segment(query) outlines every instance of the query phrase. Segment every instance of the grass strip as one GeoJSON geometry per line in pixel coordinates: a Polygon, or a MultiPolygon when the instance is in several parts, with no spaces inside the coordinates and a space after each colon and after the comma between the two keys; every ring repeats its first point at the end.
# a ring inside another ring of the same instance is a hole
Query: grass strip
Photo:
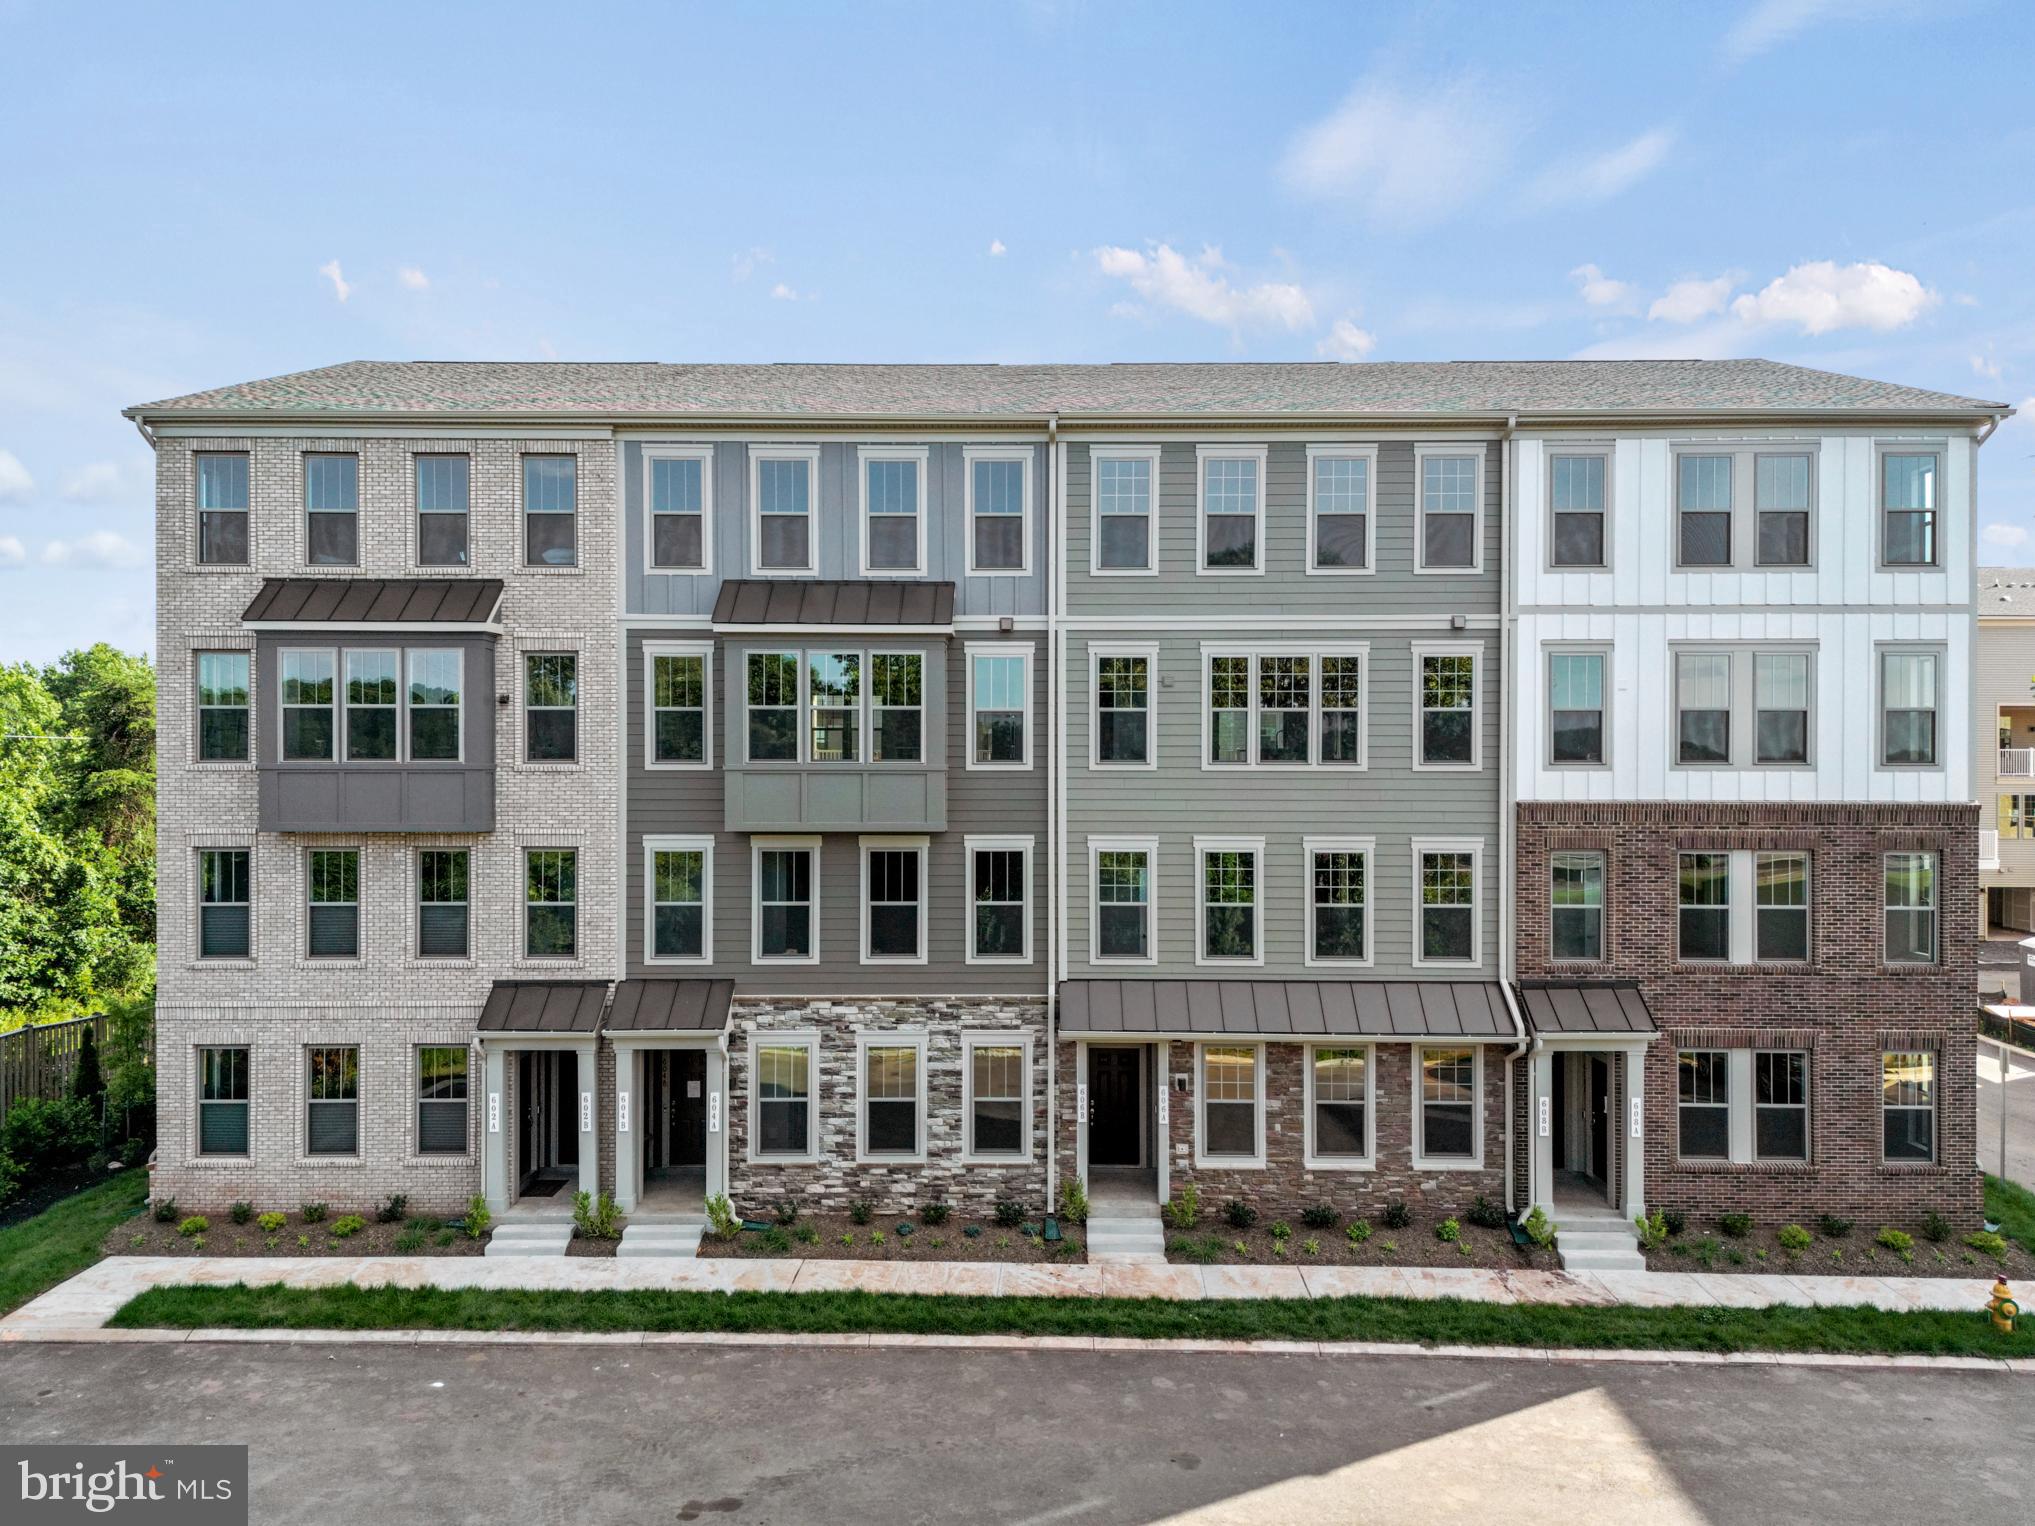
{"type": "Polygon", "coordinates": [[[1985,1178],[1985,1205],[1987,1218],[1999,1222],[2006,1237],[2014,1241],[2031,1254],[2035,1254],[2035,1194],[2012,1182],[1988,1174],[1985,1178]]]}
{"type": "Polygon", "coordinates": [[[1356,1297],[1310,1300],[1205,1300],[989,1297],[851,1292],[776,1293],[754,1292],[496,1290],[342,1286],[316,1289],[237,1285],[156,1287],[127,1303],[110,1321],[118,1328],[543,1331],[991,1334],[1551,1346],[1555,1347],[2035,1357],[2035,1322],[2024,1322],[2012,1337],[1996,1333],[1982,1312],[1880,1311],[1872,1308],[1578,1307],[1356,1297]]]}
{"type": "Polygon", "coordinates": [[[0,1230],[0,1314],[6,1313],[101,1259],[101,1243],[111,1228],[136,1213],[147,1195],[147,1172],[131,1168],[62,1200],[41,1213],[0,1230]]]}

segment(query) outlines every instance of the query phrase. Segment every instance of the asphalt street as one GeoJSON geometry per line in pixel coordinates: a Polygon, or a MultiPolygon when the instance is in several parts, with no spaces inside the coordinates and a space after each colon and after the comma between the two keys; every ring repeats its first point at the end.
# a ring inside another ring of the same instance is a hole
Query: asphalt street
{"type": "Polygon", "coordinates": [[[2035,1440],[2035,1380],[1980,1372],[1221,1354],[690,1346],[20,1345],[0,1351],[0,1433],[11,1441],[243,1442],[251,1446],[253,1519],[264,1522],[482,1523],[1135,1522],[1454,1521],[1474,1512],[1508,1522],[1862,1520],[2027,1521],[2035,1440]]]}

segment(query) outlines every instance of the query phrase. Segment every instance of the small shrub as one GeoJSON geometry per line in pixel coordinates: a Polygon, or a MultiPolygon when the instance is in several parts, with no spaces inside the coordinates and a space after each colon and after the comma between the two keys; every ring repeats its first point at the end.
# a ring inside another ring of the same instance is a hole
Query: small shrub
{"type": "Polygon", "coordinates": [[[708,1198],[704,1205],[713,1232],[717,1238],[730,1239],[740,1232],[741,1222],[734,1212],[731,1204],[725,1193],[720,1193],[708,1198]]]}
{"type": "Polygon", "coordinates": [[[1783,1250],[1792,1255],[1798,1255],[1810,1247],[1813,1236],[1803,1227],[1796,1224],[1789,1224],[1781,1227],[1778,1233],[1778,1241],[1783,1250]]]}
{"type": "Polygon", "coordinates": [[[1706,1236],[1695,1242],[1691,1249],[1691,1253],[1698,1263],[1706,1269],[1713,1265],[1722,1248],[1720,1241],[1712,1236],[1706,1236]]]}
{"type": "Polygon", "coordinates": [[[1372,1227],[1366,1219],[1358,1218],[1349,1223],[1346,1228],[1346,1236],[1353,1246],[1361,1246],[1372,1236],[1372,1227]]]}
{"type": "Polygon", "coordinates": [[[387,1224],[403,1222],[407,1215],[407,1196],[403,1194],[391,1194],[376,1211],[375,1222],[387,1224]]]}
{"type": "Polygon", "coordinates": [[[272,1235],[280,1231],[286,1222],[286,1217],[282,1212],[270,1211],[260,1214],[256,1222],[259,1228],[265,1232],[272,1235]]]}
{"type": "Polygon", "coordinates": [[[325,1202],[303,1203],[300,1208],[301,1217],[305,1223],[316,1223],[325,1219],[328,1213],[328,1206],[325,1202]]]}
{"type": "Polygon", "coordinates": [[[1069,1180],[1061,1189],[1061,1214],[1070,1224],[1085,1225],[1090,1217],[1090,1200],[1087,1190],[1077,1177],[1069,1180]]]}
{"type": "Polygon", "coordinates": [[[186,1237],[192,1237],[204,1234],[210,1228],[208,1218],[202,1215],[193,1215],[183,1219],[178,1226],[179,1234],[186,1237]]]}
{"type": "Polygon", "coordinates": [[[297,1247],[301,1250],[305,1250],[309,1249],[311,1243],[309,1235],[301,1233],[297,1237],[297,1247]]]}
{"type": "Polygon", "coordinates": [[[1259,1217],[1258,1210],[1246,1201],[1238,1198],[1233,1198],[1225,1201],[1222,1212],[1226,1223],[1234,1229],[1247,1230],[1255,1225],[1259,1217]]]}
{"type": "Polygon", "coordinates": [[[584,1190],[574,1194],[573,1216],[576,1233],[584,1238],[604,1240],[617,1238],[620,1216],[619,1209],[611,1194],[603,1192],[597,1198],[584,1190]]]}
{"type": "Polygon", "coordinates": [[[1719,1216],[1718,1224],[1723,1233],[1735,1238],[1742,1238],[1750,1234],[1753,1227],[1752,1215],[1742,1212],[1730,1212],[1719,1216]]]}
{"type": "Polygon", "coordinates": [[[1635,1217],[1634,1222],[1641,1251],[1651,1251],[1657,1249],[1667,1241],[1668,1233],[1664,1214],[1657,1209],[1652,1215],[1635,1217]]]}
{"type": "Polygon", "coordinates": [[[1396,1254],[1399,1248],[1396,1241],[1388,1239],[1381,1242],[1381,1249],[1388,1254],[1396,1254]]]}
{"type": "Polygon", "coordinates": [[[254,1218],[254,1210],[252,1204],[246,1201],[237,1201],[230,1206],[229,1213],[232,1222],[236,1225],[246,1225],[254,1218]]]}
{"type": "Polygon", "coordinates": [[[874,1205],[872,1201],[865,1199],[851,1200],[849,1207],[849,1215],[853,1224],[860,1226],[868,1225],[873,1217],[874,1205]]]}
{"type": "Polygon", "coordinates": [[[173,1197],[155,1200],[152,1209],[154,1220],[161,1223],[174,1223],[177,1219],[177,1200],[173,1197]]]}
{"type": "Polygon", "coordinates": [[[789,1252],[791,1241],[783,1227],[773,1226],[761,1234],[761,1242],[765,1250],[774,1255],[781,1255],[789,1252]]]}
{"type": "Polygon", "coordinates": [[[1914,1243],[1912,1235],[1890,1226],[1880,1228],[1876,1236],[1876,1243],[1880,1246],[1892,1251],[1906,1259],[1912,1259],[1912,1255],[1914,1243]]]}
{"type": "Polygon", "coordinates": [[[329,1228],[330,1236],[335,1239],[347,1239],[364,1229],[366,1222],[362,1216],[357,1214],[347,1214],[333,1220],[329,1228]]]}
{"type": "Polygon", "coordinates": [[[1683,1211],[1669,1208],[1660,1210],[1670,1239],[1680,1239],[1687,1231],[1687,1216],[1683,1211]]]}
{"type": "Polygon", "coordinates": [[[798,1225],[794,1232],[794,1238],[801,1244],[816,1244],[820,1238],[819,1230],[809,1223],[798,1225]]]}
{"type": "Polygon", "coordinates": [[[1309,1238],[1303,1242],[1302,1249],[1308,1256],[1319,1256],[1321,1252],[1321,1242],[1315,1238],[1309,1238]]]}
{"type": "Polygon", "coordinates": [[[1506,1217],[1502,1206],[1492,1202],[1485,1194],[1478,1194],[1464,1216],[1470,1224],[1487,1229],[1505,1229],[1506,1217]]]}
{"type": "Polygon", "coordinates": [[[1218,1237],[1209,1236],[1198,1239],[1179,1237],[1172,1239],[1168,1245],[1169,1252],[1185,1260],[1199,1264],[1211,1264],[1218,1260],[1225,1248],[1218,1237]]]}
{"type": "Polygon", "coordinates": [[[1435,1238],[1444,1243],[1459,1243],[1461,1236],[1460,1224],[1455,1218],[1451,1217],[1443,1220],[1434,1227],[1435,1238]]]}
{"type": "Polygon", "coordinates": [[[18,1193],[25,1174],[20,1166],[9,1156],[0,1151],[0,1208],[10,1204],[18,1193]]]}
{"type": "Polygon", "coordinates": [[[1281,1244],[1291,1237],[1292,1231],[1291,1226],[1284,1221],[1274,1221],[1269,1227],[1269,1233],[1274,1242],[1281,1244]]]}
{"type": "Polygon", "coordinates": [[[1979,1231],[1966,1237],[1964,1243],[1972,1249],[1999,1260],[2005,1257],[2007,1245],[2002,1235],[1988,1231],[1979,1231]]]}
{"type": "Polygon", "coordinates": [[[265,1251],[269,1253],[274,1253],[278,1244],[278,1237],[274,1235],[270,1235],[265,1237],[263,1242],[265,1251]]]}
{"type": "Polygon", "coordinates": [[[1248,1255],[1248,1248],[1247,1243],[1241,1240],[1233,1241],[1230,1248],[1236,1254],[1240,1256],[1248,1255]]]}
{"type": "Polygon", "coordinates": [[[778,1201],[775,1206],[774,1217],[777,1225],[789,1228],[798,1221],[800,1209],[797,1199],[788,1197],[778,1201]]]}
{"type": "Polygon", "coordinates": [[[487,1234],[492,1217],[483,1194],[474,1194],[470,1199],[463,1226],[469,1237],[478,1240],[487,1234]]]}
{"type": "Polygon", "coordinates": [[[946,1224],[951,1209],[946,1202],[935,1201],[921,1205],[919,1213],[920,1221],[928,1227],[936,1227],[946,1224]]]}
{"type": "Polygon", "coordinates": [[[1190,1181],[1182,1187],[1177,1195],[1166,1206],[1166,1217],[1175,1229],[1190,1230],[1197,1225],[1200,1214],[1198,1186],[1190,1181]]]}
{"type": "Polygon", "coordinates": [[[435,1246],[441,1249],[451,1246],[457,1238],[457,1230],[450,1228],[446,1228],[438,1233],[434,1239],[435,1246]]]}
{"type": "Polygon", "coordinates": [[[1952,1226],[1944,1216],[1932,1210],[1922,1220],[1922,1235],[1930,1242],[1940,1244],[1949,1238],[1952,1226]]]}
{"type": "Polygon", "coordinates": [[[1413,1215],[1403,1199],[1393,1199],[1386,1207],[1381,1217],[1384,1227],[1399,1230],[1411,1227],[1413,1220],[1413,1215]]]}
{"type": "Polygon", "coordinates": [[[84,1162],[99,1142],[96,1117],[91,1102],[80,1098],[50,1099],[27,1097],[17,1100],[0,1125],[0,1150],[13,1159],[27,1179],[36,1179],[84,1162]]]}
{"type": "Polygon", "coordinates": [[[1327,1203],[1319,1203],[1303,1209],[1301,1217],[1303,1223],[1306,1227],[1314,1229],[1330,1229],[1335,1227],[1339,1220],[1339,1214],[1333,1206],[1327,1203]]]}
{"type": "Polygon", "coordinates": [[[839,1244],[845,1247],[851,1247],[855,1242],[855,1235],[851,1232],[843,1232],[839,1237],[839,1244]]]}
{"type": "Polygon", "coordinates": [[[1549,1219],[1542,1206],[1535,1205],[1523,1221],[1522,1228],[1533,1245],[1544,1250],[1552,1248],[1557,1240],[1558,1226],[1549,1219]]]}
{"type": "Polygon", "coordinates": [[[396,1254],[412,1254],[422,1249],[426,1242],[425,1231],[415,1227],[407,1227],[397,1236],[393,1247],[396,1254]]]}
{"type": "Polygon", "coordinates": [[[1819,1216],[1817,1223],[1817,1233],[1827,1239],[1843,1238],[1849,1234],[1853,1226],[1853,1220],[1833,1214],[1826,1213],[1819,1216]]]}
{"type": "Polygon", "coordinates": [[[993,1213],[994,1221],[998,1226],[1006,1228],[1017,1228],[1025,1222],[1026,1206],[1023,1200],[1000,1198],[995,1201],[993,1213]]]}

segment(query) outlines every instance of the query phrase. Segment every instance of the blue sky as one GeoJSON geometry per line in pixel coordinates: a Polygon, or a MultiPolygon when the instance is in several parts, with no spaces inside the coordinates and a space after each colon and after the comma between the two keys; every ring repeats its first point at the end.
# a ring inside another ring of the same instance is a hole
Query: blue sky
{"type": "Polygon", "coordinates": [[[1106,4],[216,7],[0,3],[0,615],[0,660],[44,659],[97,638],[152,649],[150,454],[117,410],[140,400],[353,358],[724,360],[1422,359],[1760,355],[2004,400],[2024,409],[1981,454],[1986,559],[2035,563],[2035,125],[2025,108],[2035,12],[2014,0],[1749,0],[1685,7],[1106,4]]]}

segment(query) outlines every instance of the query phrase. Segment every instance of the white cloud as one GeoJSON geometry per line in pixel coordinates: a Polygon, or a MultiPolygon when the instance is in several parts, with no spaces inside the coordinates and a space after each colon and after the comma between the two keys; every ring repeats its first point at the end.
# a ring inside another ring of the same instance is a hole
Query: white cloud
{"type": "Polygon", "coordinates": [[[25,503],[34,495],[35,485],[32,477],[19,459],[6,449],[0,447],[0,503],[25,503]]]}
{"type": "Polygon", "coordinates": [[[1584,301],[1592,307],[1618,309],[1628,309],[1638,296],[1638,289],[1631,283],[1610,278],[1593,262],[1574,267],[1569,273],[1584,301]]]}
{"type": "Polygon", "coordinates": [[[790,302],[795,302],[801,300],[801,294],[795,289],[782,281],[773,285],[770,295],[773,299],[790,302]]]}
{"type": "Polygon", "coordinates": [[[430,284],[428,276],[418,267],[401,267],[398,272],[398,279],[405,288],[416,291],[426,290],[430,284]]]}
{"type": "Polygon", "coordinates": [[[1711,279],[1693,278],[1674,282],[1662,296],[1649,305],[1647,312],[1648,319],[1678,323],[1692,323],[1723,311],[1737,280],[1734,275],[1728,274],[1711,279]]]}
{"type": "Polygon", "coordinates": [[[24,565],[26,561],[26,548],[19,538],[9,535],[0,535],[0,567],[11,567],[24,565]]]}
{"type": "Polygon", "coordinates": [[[341,303],[345,303],[350,295],[352,287],[344,278],[339,260],[335,258],[318,268],[318,274],[327,277],[332,283],[337,300],[341,303]]]}
{"type": "Polygon", "coordinates": [[[2001,378],[2002,368],[1997,359],[1993,357],[1988,346],[1988,352],[1984,354],[1973,353],[1969,357],[1969,363],[1974,373],[1983,378],[1996,381],[2001,378]]]}
{"type": "Polygon", "coordinates": [[[988,247],[987,253],[992,257],[1000,257],[1007,253],[1006,245],[999,239],[992,239],[988,247]]]}
{"type": "Polygon", "coordinates": [[[1923,10],[1917,0],[1760,0],[1728,30],[1720,48],[1727,62],[1739,63],[1779,46],[1813,26],[1831,21],[1859,21],[1923,10]]]}
{"type": "Polygon", "coordinates": [[[2023,546],[2030,540],[2029,531],[2024,527],[1998,523],[1989,523],[1982,528],[1981,538],[1986,544],[2010,548],[2023,546]]]}
{"type": "Polygon", "coordinates": [[[731,273],[733,281],[740,282],[748,280],[759,266],[774,262],[774,254],[770,249],[763,247],[753,247],[734,255],[731,264],[731,273]]]}
{"type": "Polygon", "coordinates": [[[45,546],[41,559],[44,564],[52,567],[118,568],[135,566],[142,560],[141,551],[124,537],[113,531],[91,531],[72,541],[52,541],[45,546]]]}
{"type": "Polygon", "coordinates": [[[1630,142],[1601,154],[1568,159],[1553,165],[1533,182],[1527,200],[1541,206],[1578,205],[1600,203],[1629,188],[1657,168],[1665,159],[1675,143],[1675,132],[1662,127],[1644,132],[1630,142]]]}
{"type": "Polygon", "coordinates": [[[68,474],[60,487],[61,497],[71,501],[93,503],[107,502],[117,497],[122,490],[123,478],[119,465],[109,462],[94,462],[68,474]]]}
{"type": "Polygon", "coordinates": [[[1884,331],[1906,326],[1939,301],[1937,294],[1925,287],[1915,275],[1876,263],[1856,263],[1841,267],[1831,261],[1816,261],[1795,266],[1754,295],[1742,295],[1733,302],[1730,311],[1744,323],[1789,323],[1811,336],[1854,326],[1884,331]]]}
{"type": "Polygon", "coordinates": [[[1332,114],[1299,132],[1288,145],[1281,168],[1284,179],[1300,194],[1322,199],[1344,201],[1385,222],[1407,227],[1436,221],[1475,198],[1498,176],[1511,157],[1518,128],[1511,111],[1482,79],[1466,74],[1451,82],[1399,87],[1374,76],[1358,84],[1332,114]]]}
{"type": "Polygon", "coordinates": [[[1268,282],[1247,286],[1235,286],[1224,272],[1231,268],[1217,247],[1207,246],[1192,260],[1162,242],[1145,252],[1109,245],[1093,251],[1097,268],[1103,275],[1126,281],[1141,300],[1226,328],[1278,327],[1294,331],[1310,326],[1314,317],[1312,301],[1302,286],[1284,282],[1268,282]]]}
{"type": "Polygon", "coordinates": [[[1364,360],[1374,349],[1377,343],[1375,335],[1359,327],[1350,317],[1337,319],[1327,335],[1317,342],[1316,353],[1324,358],[1344,362],[1356,362],[1364,360]]]}

